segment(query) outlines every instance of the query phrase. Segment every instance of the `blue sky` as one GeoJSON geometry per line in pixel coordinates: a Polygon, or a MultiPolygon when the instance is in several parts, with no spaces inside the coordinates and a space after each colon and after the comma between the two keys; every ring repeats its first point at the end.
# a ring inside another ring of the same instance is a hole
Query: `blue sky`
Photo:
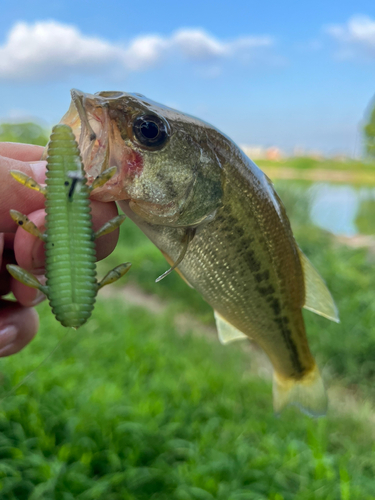
{"type": "Polygon", "coordinates": [[[47,125],[57,123],[66,110],[70,100],[69,89],[75,87],[88,92],[103,90],[118,90],[142,93],[153,99],[199,117],[213,124],[241,144],[269,146],[274,145],[290,151],[296,146],[331,154],[339,153],[358,154],[361,150],[360,126],[367,105],[375,93],[375,6],[374,1],[278,1],[177,1],[73,1],[6,1],[1,2],[0,31],[0,89],[1,95],[0,120],[34,117],[47,125]]]}

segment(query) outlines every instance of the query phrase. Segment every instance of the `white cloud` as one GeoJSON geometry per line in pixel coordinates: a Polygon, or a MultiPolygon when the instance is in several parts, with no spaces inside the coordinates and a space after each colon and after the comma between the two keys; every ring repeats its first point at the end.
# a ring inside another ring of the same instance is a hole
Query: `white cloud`
{"type": "Polygon", "coordinates": [[[203,61],[214,61],[246,56],[250,60],[257,50],[270,47],[274,44],[273,38],[267,36],[239,37],[230,41],[222,41],[212,36],[201,29],[180,29],[168,37],[152,34],[137,37],[125,45],[82,34],[76,27],[59,23],[55,21],[42,21],[34,24],[19,22],[10,31],[7,39],[0,49],[0,80],[49,80],[73,73],[100,74],[105,69],[114,70],[122,67],[126,72],[145,70],[164,61],[179,58],[194,62],[203,61]]]}
{"type": "Polygon", "coordinates": [[[6,42],[0,49],[0,78],[17,80],[30,78],[43,79],[51,79],[52,75],[59,76],[64,72],[85,69],[97,70],[98,65],[107,64],[121,57],[121,50],[107,42],[93,37],[85,37],[75,27],[65,25],[52,21],[47,22],[39,22],[31,25],[21,22],[16,24],[12,29],[6,42]]]}
{"type": "Polygon", "coordinates": [[[195,60],[205,60],[215,58],[234,56],[239,53],[264,47],[271,47],[274,43],[273,37],[265,36],[254,36],[240,37],[231,41],[221,41],[200,29],[184,29],[178,31],[171,37],[170,41],[171,45],[177,46],[187,58],[195,60]]]}
{"type": "Polygon", "coordinates": [[[130,70],[135,71],[146,69],[151,66],[153,66],[160,62],[169,48],[169,44],[167,40],[157,35],[147,35],[145,36],[135,38],[130,44],[128,48],[123,50],[122,61],[124,66],[130,70]]]}
{"type": "Polygon", "coordinates": [[[326,28],[326,32],[334,39],[338,42],[340,47],[338,55],[342,58],[351,58],[364,56],[368,58],[375,59],[375,21],[368,16],[353,16],[344,24],[339,24],[331,25],[326,28]]]}
{"type": "Polygon", "coordinates": [[[211,59],[217,57],[226,56],[228,52],[227,44],[223,43],[199,29],[184,29],[176,32],[171,38],[170,42],[172,46],[174,45],[181,50],[181,51],[187,58],[195,60],[202,60],[211,59]]]}

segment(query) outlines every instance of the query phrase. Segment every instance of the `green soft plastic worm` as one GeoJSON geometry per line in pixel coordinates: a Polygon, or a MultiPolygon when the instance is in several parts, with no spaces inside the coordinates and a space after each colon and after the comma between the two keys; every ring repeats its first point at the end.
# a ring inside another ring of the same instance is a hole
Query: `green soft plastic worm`
{"type": "Polygon", "coordinates": [[[53,128],[48,147],[46,186],[41,185],[23,173],[15,170],[9,172],[17,181],[28,187],[44,194],[46,198],[46,233],[42,234],[36,226],[24,215],[14,210],[10,210],[10,215],[16,223],[32,234],[42,239],[45,243],[46,260],[45,264],[46,276],[46,285],[42,285],[31,273],[15,265],[7,265],[8,270],[12,276],[24,284],[39,289],[47,296],[54,315],[63,326],[77,328],[86,322],[93,310],[97,292],[100,288],[117,280],[129,270],[131,263],[123,263],[112,270],[98,283],[96,279],[96,264],[95,239],[116,229],[125,219],[125,215],[119,215],[105,224],[99,231],[93,233],[89,196],[92,190],[105,184],[116,173],[116,167],[109,168],[94,180],[92,186],[88,186],[78,146],[70,126],[59,124],[53,128]]]}

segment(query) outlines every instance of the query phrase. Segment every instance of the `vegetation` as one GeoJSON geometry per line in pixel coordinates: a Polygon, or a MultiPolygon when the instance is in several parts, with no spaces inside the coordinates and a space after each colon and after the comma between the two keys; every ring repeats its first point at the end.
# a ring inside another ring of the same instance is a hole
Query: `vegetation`
{"type": "MultiPolygon", "coordinates": [[[[227,347],[220,346],[215,336],[204,335],[195,328],[182,335],[174,319],[182,311],[208,322],[212,322],[212,311],[175,273],[157,285],[152,281],[167,268],[164,259],[131,222],[126,220],[116,253],[99,267],[101,273],[121,256],[134,262],[128,279],[165,299],[166,310],[157,315],[139,307],[130,307],[121,297],[121,285],[101,298],[90,322],[76,332],[63,329],[53,318],[46,303],[40,306],[42,325],[38,338],[19,355],[2,360],[3,384],[0,418],[1,436],[0,497],[6,499],[182,499],[220,499],[224,500],[271,499],[374,499],[375,449],[371,425],[362,414],[364,407],[360,402],[345,415],[334,405],[328,417],[317,421],[304,416],[291,407],[277,420],[272,413],[271,383],[252,373],[254,357],[241,343],[227,347]],[[5,396],[53,350],[60,338],[61,345],[30,378],[10,395],[5,396]]],[[[311,227],[307,228],[295,218],[295,226],[301,245],[325,277],[340,307],[342,324],[336,325],[307,312],[305,316],[311,345],[329,385],[340,383],[357,394],[366,395],[368,403],[374,400],[375,355],[374,306],[370,285],[374,282],[374,270],[364,251],[346,249],[311,227]]]]}
{"type": "Polygon", "coordinates": [[[368,122],[364,128],[364,135],[366,152],[370,157],[375,158],[375,103],[373,103],[372,108],[369,114],[368,122]]]}
{"type": "Polygon", "coordinates": [[[311,224],[304,185],[279,182],[277,188],[286,205],[299,244],[324,277],[336,300],[340,311],[341,323],[337,325],[306,311],[305,315],[310,344],[328,386],[337,388],[331,392],[331,408],[326,418],[312,420],[290,407],[278,419],[273,415],[271,381],[258,376],[259,355],[244,342],[222,347],[214,334],[209,335],[203,325],[213,324],[212,309],[174,273],[158,284],[153,281],[166,270],[167,264],[159,252],[129,220],[124,223],[115,253],[99,265],[99,275],[123,259],[133,262],[125,287],[135,286],[162,299],[165,306],[155,313],[148,309],[146,299],[140,307],[131,306],[123,297],[124,286],[119,283],[101,291],[92,319],[77,331],[63,328],[56,322],[46,303],[40,304],[41,328],[36,339],[21,353],[1,360],[0,455],[0,500],[150,500],[375,500],[375,446],[372,409],[375,402],[375,306],[373,288],[375,281],[374,259],[367,250],[346,248],[311,224]],[[181,329],[181,313],[185,315],[187,327],[181,329]],[[23,380],[36,367],[35,373],[23,380]]]}
{"type": "Polygon", "coordinates": [[[375,173],[375,163],[372,161],[363,161],[351,159],[350,158],[341,160],[337,159],[327,159],[329,158],[322,159],[306,157],[292,157],[278,162],[262,159],[255,161],[260,168],[267,167],[273,167],[278,166],[304,170],[317,169],[321,169],[339,171],[343,170],[353,172],[375,173]]]}
{"type": "Polygon", "coordinates": [[[32,144],[45,146],[47,143],[49,138],[49,134],[39,125],[35,123],[27,122],[29,123],[0,123],[0,142],[15,142],[32,144]]]}
{"type": "Polygon", "coordinates": [[[274,417],[271,407],[271,383],[251,375],[249,353],[242,350],[240,345],[224,348],[215,339],[190,333],[183,335],[175,328],[172,311],[156,316],[141,308],[130,307],[120,299],[103,299],[99,303],[92,319],[76,333],[72,330],[64,331],[51,315],[46,304],[41,305],[42,327],[38,338],[21,354],[2,361],[3,382],[0,418],[0,494],[2,499],[75,499],[144,500],[152,498],[169,500],[212,499],[231,500],[288,499],[373,499],[373,480],[375,472],[374,446],[370,437],[370,427],[357,419],[332,411],[330,417],[316,421],[289,409],[278,419],[274,417]],[[5,395],[49,354],[60,339],[62,345],[13,395],[5,395]]]}
{"type": "MultiPolygon", "coordinates": [[[[352,249],[339,244],[328,234],[310,224],[306,201],[303,197],[305,192],[302,186],[295,192],[295,198],[289,196],[293,191],[286,192],[288,182],[278,183],[278,191],[286,202],[287,210],[291,217],[296,239],[303,250],[324,278],[335,299],[340,312],[341,323],[338,325],[308,311],[304,312],[305,319],[311,347],[321,366],[327,371],[325,377],[333,380],[340,378],[345,386],[355,387],[359,392],[375,400],[375,304],[373,298],[373,283],[375,283],[375,266],[366,249],[352,249]]],[[[153,293],[167,301],[173,311],[188,313],[198,318],[202,323],[215,325],[211,307],[192,289],[187,286],[175,272],[159,283],[155,283],[155,278],[164,272],[168,266],[161,254],[128,219],[124,224],[116,251],[105,262],[100,273],[125,257],[134,264],[128,276],[128,282],[140,285],[146,292],[153,293]]]]}

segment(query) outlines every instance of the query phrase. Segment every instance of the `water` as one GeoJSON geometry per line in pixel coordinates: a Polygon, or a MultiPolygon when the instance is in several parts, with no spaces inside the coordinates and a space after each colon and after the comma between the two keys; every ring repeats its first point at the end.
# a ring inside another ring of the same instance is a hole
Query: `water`
{"type": "Polygon", "coordinates": [[[336,235],[353,236],[360,234],[375,235],[375,188],[367,186],[355,186],[329,183],[325,182],[307,183],[292,181],[276,181],[275,186],[286,207],[289,216],[291,220],[313,224],[336,235]]]}

